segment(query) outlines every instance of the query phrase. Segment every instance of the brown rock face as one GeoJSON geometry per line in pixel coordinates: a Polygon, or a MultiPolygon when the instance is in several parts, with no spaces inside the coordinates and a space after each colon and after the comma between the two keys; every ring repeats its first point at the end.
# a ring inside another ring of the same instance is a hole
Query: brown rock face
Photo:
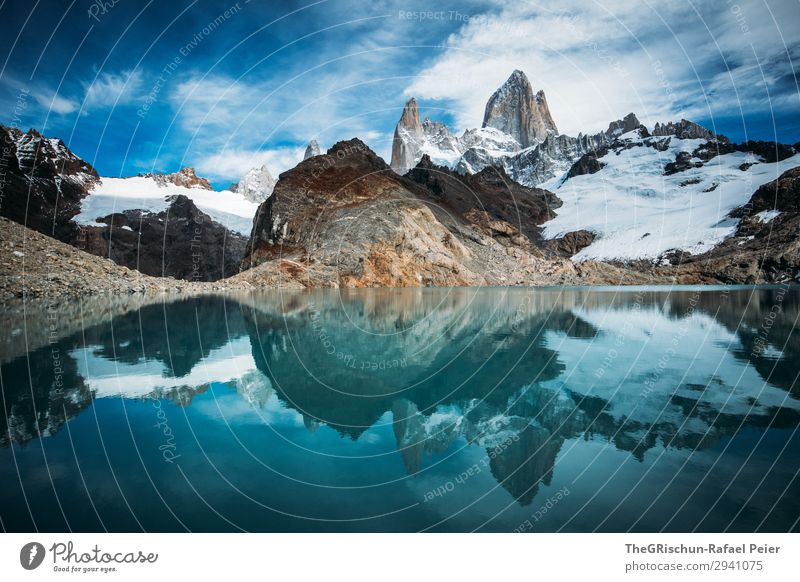
{"type": "Polygon", "coordinates": [[[280,176],[272,197],[259,207],[243,268],[253,267],[249,280],[270,282],[293,280],[304,286],[430,286],[516,283],[536,280],[558,282],[575,276],[575,267],[567,261],[544,261],[515,224],[524,224],[528,230],[531,220],[542,221],[549,215],[548,193],[538,195],[525,188],[487,174],[470,178],[470,187],[449,173],[438,176],[429,168],[419,171],[416,181],[399,176],[359,140],[338,143],[324,155],[311,158],[280,176]]]}
{"type": "Polygon", "coordinates": [[[594,240],[596,235],[589,231],[581,230],[566,233],[563,237],[544,241],[544,247],[558,256],[571,257],[590,245],[594,240]]]}
{"type": "Polygon", "coordinates": [[[178,186],[190,188],[199,188],[208,190],[212,190],[212,186],[207,179],[197,176],[194,168],[186,167],[175,173],[170,174],[152,173],[148,173],[143,176],[147,177],[151,177],[160,183],[170,183],[178,186]]]}
{"type": "Polygon", "coordinates": [[[545,139],[550,133],[559,134],[549,110],[544,92],[540,91],[534,95],[530,82],[522,71],[515,70],[509,78],[490,98],[486,106],[483,123],[483,127],[492,127],[511,135],[524,147],[528,147],[545,139]]]}
{"type": "MultiPolygon", "coordinates": [[[[487,219],[499,220],[523,234],[532,241],[540,240],[540,230],[538,226],[555,216],[553,209],[560,207],[562,203],[555,194],[546,190],[521,186],[506,175],[502,168],[488,167],[476,174],[463,176],[446,168],[434,165],[427,156],[423,156],[419,164],[406,175],[409,179],[425,187],[436,202],[445,205],[475,223],[489,224],[483,220],[477,219],[474,210],[485,214],[487,219]]],[[[494,229],[496,233],[501,234],[504,228],[500,230],[494,229]]]]}

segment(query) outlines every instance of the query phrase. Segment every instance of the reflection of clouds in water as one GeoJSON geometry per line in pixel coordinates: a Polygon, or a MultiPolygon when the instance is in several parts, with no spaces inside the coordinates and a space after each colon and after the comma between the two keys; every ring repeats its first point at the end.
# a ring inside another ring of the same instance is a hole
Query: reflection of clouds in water
{"type": "Polygon", "coordinates": [[[165,365],[157,360],[143,359],[135,363],[116,361],[97,354],[97,347],[89,347],[77,349],[70,352],[70,356],[74,358],[78,367],[78,374],[83,377],[86,384],[95,394],[96,398],[119,396],[129,398],[163,394],[176,388],[201,386],[214,382],[228,382],[235,381],[252,382],[251,372],[257,371],[251,352],[251,345],[248,337],[243,337],[231,341],[222,347],[212,350],[209,355],[195,364],[188,373],[180,377],[172,376],[165,365]]]}
{"type": "MultiPolygon", "coordinates": [[[[798,425],[800,405],[791,392],[800,354],[792,323],[798,312],[795,292],[786,296],[783,313],[770,330],[768,349],[759,353],[751,348],[775,299],[769,290],[730,292],[702,292],[459,289],[455,290],[286,293],[242,298],[197,298],[132,312],[58,341],[64,359],[64,393],[52,391],[52,359],[49,345],[2,367],[7,401],[10,440],[21,443],[61,433],[41,444],[56,447],[65,442],[64,421],[83,413],[85,421],[68,425],[80,439],[93,430],[93,398],[116,439],[121,410],[135,423],[143,411],[145,424],[131,428],[153,437],[151,397],[162,399],[180,443],[181,462],[199,483],[208,477],[208,460],[193,448],[195,441],[244,488],[300,513],[362,514],[362,504],[377,513],[419,503],[428,519],[447,519],[449,529],[468,530],[504,512],[519,512],[497,527],[512,529],[560,487],[569,486],[571,499],[546,516],[558,528],[573,504],[592,498],[612,472],[622,487],[605,487],[583,519],[596,525],[632,486],[640,498],[624,511],[640,511],[672,481],[672,498],[682,502],[706,473],[731,483],[725,498],[765,514],[791,477],[787,461],[770,466],[786,442],[792,455],[797,451],[786,435],[798,425]],[[336,345],[367,361],[403,355],[411,365],[401,370],[362,370],[343,367],[322,350],[310,314],[315,312],[336,345]],[[338,487],[335,494],[307,489],[299,496],[295,480],[338,487]],[[253,470],[253,457],[281,472],[268,479],[253,470]],[[761,477],[767,476],[765,500],[747,500],[761,477]],[[746,458],[766,431],[772,440],[753,459],[746,458]],[[595,372],[614,347],[616,356],[600,378],[595,372]],[[423,503],[425,493],[443,487],[447,493],[423,503]],[[350,498],[346,489],[355,484],[368,487],[350,498]],[[474,465],[481,469],[458,479],[474,465]]],[[[704,508],[717,501],[708,487],[696,495],[704,508]]],[[[111,438],[109,455],[126,458],[111,438]]],[[[105,469],[96,467],[96,476],[107,481],[105,469]]],[[[793,504],[780,515],[796,515],[793,504]]]]}
{"type": "Polygon", "coordinates": [[[243,398],[241,393],[224,392],[216,385],[213,399],[203,399],[192,404],[193,410],[206,417],[237,424],[268,425],[275,427],[302,427],[304,424],[302,415],[296,411],[283,405],[274,393],[270,394],[261,404],[257,406],[243,398]]]}

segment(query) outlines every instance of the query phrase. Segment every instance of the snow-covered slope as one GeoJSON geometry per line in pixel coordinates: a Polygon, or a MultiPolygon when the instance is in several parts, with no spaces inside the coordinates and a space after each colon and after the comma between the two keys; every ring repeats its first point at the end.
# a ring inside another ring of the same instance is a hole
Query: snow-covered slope
{"type": "Polygon", "coordinates": [[[691,157],[687,164],[700,165],[665,176],[665,165],[675,161],[679,152],[691,153],[707,141],[700,139],[679,139],[673,136],[642,139],[636,131],[622,136],[599,161],[603,166],[598,172],[565,179],[564,174],[540,185],[554,192],[563,202],[555,218],[544,224],[544,238],[557,238],[570,231],[587,230],[596,234],[594,242],[574,256],[574,260],[595,259],[655,259],[668,250],[683,250],[695,254],[707,251],[734,233],[738,221],[727,216],[731,210],[745,204],[758,187],[775,179],[787,170],[800,165],[800,154],[776,163],[755,162],[759,159],[751,153],[734,152],[716,156],[707,161],[691,157]]]}
{"type": "Polygon", "coordinates": [[[129,210],[143,210],[155,213],[167,210],[172,196],[183,195],[191,199],[199,209],[230,230],[246,236],[251,233],[253,219],[260,203],[249,200],[241,193],[227,190],[217,191],[180,186],[157,180],[153,177],[141,176],[126,178],[102,178],[82,201],[81,212],[73,219],[79,224],[105,226],[96,222],[97,218],[129,210]]]}

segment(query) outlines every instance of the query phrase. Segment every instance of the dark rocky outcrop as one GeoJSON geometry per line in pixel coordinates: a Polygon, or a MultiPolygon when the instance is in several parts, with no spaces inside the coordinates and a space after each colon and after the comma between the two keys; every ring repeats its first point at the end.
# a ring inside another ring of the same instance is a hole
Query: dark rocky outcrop
{"type": "Polygon", "coordinates": [[[428,156],[424,156],[419,164],[405,176],[411,180],[425,187],[436,202],[448,206],[463,216],[474,221],[476,216],[473,211],[484,212],[493,219],[503,221],[515,227],[532,241],[538,240],[540,235],[538,226],[554,217],[553,209],[560,207],[563,203],[553,193],[543,189],[524,187],[511,180],[501,168],[488,167],[473,175],[460,175],[446,168],[434,165],[428,156]]]}
{"type": "Polygon", "coordinates": [[[111,259],[116,263],[152,276],[163,276],[192,281],[215,281],[238,273],[247,242],[246,238],[230,231],[199,210],[187,196],[179,195],[173,198],[169,207],[164,212],[152,213],[139,210],[131,210],[98,218],[98,222],[105,223],[105,227],[88,226],[83,228],[79,246],[93,254],[111,259]]]}
{"type": "Polygon", "coordinates": [[[611,122],[605,133],[610,139],[637,129],[643,127],[635,114],[631,112],[624,117],[623,119],[611,122]]]}
{"type": "Polygon", "coordinates": [[[767,163],[772,163],[786,159],[796,154],[799,150],[795,147],[777,142],[759,141],[755,141],[749,140],[735,146],[737,151],[750,152],[761,158],[761,160],[767,163]]]}
{"type": "Polygon", "coordinates": [[[700,167],[704,164],[699,161],[693,161],[693,155],[689,152],[681,151],[676,154],[675,161],[667,163],[664,168],[664,175],[670,175],[688,170],[692,168],[700,167]]]}
{"type": "Polygon", "coordinates": [[[591,245],[596,237],[595,233],[585,230],[579,230],[566,233],[562,237],[554,239],[546,240],[543,244],[544,248],[558,256],[567,257],[572,257],[583,249],[591,245]]]}
{"type": "Polygon", "coordinates": [[[681,139],[711,139],[716,136],[712,131],[698,124],[682,118],[679,122],[669,122],[664,124],[656,123],[652,132],[652,136],[668,136],[673,135],[681,139]]]}
{"type": "Polygon", "coordinates": [[[59,139],[47,139],[33,129],[24,134],[17,129],[0,126],[0,215],[63,241],[70,241],[77,235],[77,228],[71,219],[80,212],[80,203],[100,177],[91,165],[79,158],[59,139]]]}
{"type": "Polygon", "coordinates": [[[566,179],[572,178],[581,175],[593,174],[601,170],[605,164],[597,159],[606,155],[609,151],[607,147],[604,147],[592,152],[588,152],[580,157],[570,168],[566,175],[566,179]]]}

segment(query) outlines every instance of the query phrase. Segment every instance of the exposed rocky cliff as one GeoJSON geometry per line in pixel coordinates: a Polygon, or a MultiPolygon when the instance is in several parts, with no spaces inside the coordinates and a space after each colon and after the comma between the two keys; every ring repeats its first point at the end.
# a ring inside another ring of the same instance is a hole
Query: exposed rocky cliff
{"type": "Polygon", "coordinates": [[[487,103],[482,126],[495,128],[515,138],[520,145],[525,148],[543,140],[549,135],[559,133],[549,111],[544,91],[540,90],[535,95],[532,86],[524,73],[516,69],[503,85],[495,91],[487,103]]]}
{"type": "Polygon", "coordinates": [[[77,235],[77,228],[71,219],[80,211],[81,201],[100,177],[92,166],[78,157],[59,139],[47,139],[31,128],[26,134],[14,128],[0,127],[0,215],[61,240],[70,240],[77,235]]]}
{"type": "MultiPolygon", "coordinates": [[[[350,287],[385,286],[464,285],[576,280],[578,273],[570,262],[543,260],[510,219],[530,232],[529,217],[539,220],[548,213],[546,193],[522,202],[523,221],[518,220],[520,211],[512,193],[493,198],[503,190],[501,173],[494,179],[488,173],[471,183],[479,200],[472,201],[466,196],[470,186],[452,181],[453,176],[436,175],[431,167],[421,168],[416,181],[398,176],[358,139],[335,144],[325,155],[306,160],[280,177],[272,197],[259,208],[243,267],[272,264],[272,271],[305,284],[350,287]],[[482,197],[489,204],[490,214],[479,204],[482,197]],[[447,204],[434,204],[438,197],[447,204]]],[[[523,198],[518,185],[509,188],[523,198]]]]}
{"type": "Polygon", "coordinates": [[[97,218],[97,222],[107,226],[87,226],[83,228],[82,236],[77,246],[93,254],[111,259],[116,263],[152,276],[165,277],[195,281],[214,281],[237,274],[247,242],[247,238],[230,231],[199,210],[188,197],[180,195],[174,197],[165,211],[154,213],[138,210],[129,210],[97,218]]]}
{"type": "Polygon", "coordinates": [[[420,151],[424,137],[420,120],[417,102],[415,98],[411,98],[405,105],[403,111],[394,131],[391,164],[391,168],[400,175],[404,174],[415,165],[420,155],[420,151]]]}

